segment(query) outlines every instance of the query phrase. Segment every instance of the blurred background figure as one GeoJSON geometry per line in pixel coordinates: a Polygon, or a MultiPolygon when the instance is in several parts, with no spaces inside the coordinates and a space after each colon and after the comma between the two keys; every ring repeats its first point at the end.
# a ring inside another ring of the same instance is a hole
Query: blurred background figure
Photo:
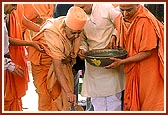
{"type": "Polygon", "coordinates": [[[144,4],[145,7],[157,18],[160,22],[164,24],[164,4],[144,4]]]}
{"type": "Polygon", "coordinates": [[[55,9],[53,17],[56,18],[60,16],[66,16],[68,9],[74,5],[72,4],[56,4],[55,7],[55,9]]]}

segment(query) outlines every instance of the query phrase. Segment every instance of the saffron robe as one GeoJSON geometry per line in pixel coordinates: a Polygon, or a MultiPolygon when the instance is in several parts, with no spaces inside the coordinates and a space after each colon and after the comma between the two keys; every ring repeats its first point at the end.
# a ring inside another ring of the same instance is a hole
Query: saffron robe
{"type": "Polygon", "coordinates": [[[143,6],[139,5],[138,10],[134,15],[129,21],[130,22],[124,22],[122,15],[119,15],[116,19],[116,26],[118,33],[118,45],[119,45],[125,48],[128,52],[128,57],[133,56],[143,51],[147,51],[151,50],[152,52],[151,56],[145,59],[138,62],[124,64],[124,70],[126,74],[126,84],[124,98],[124,110],[128,110],[135,111],[139,110],[146,111],[162,111],[164,108],[164,72],[163,68],[164,64],[164,42],[163,44],[164,36],[164,29],[162,24],[146,9],[143,6]]]}
{"type": "MultiPolygon", "coordinates": [[[[54,8],[54,4],[23,4],[24,8],[24,13],[25,17],[35,23],[36,23],[40,25],[44,24],[46,20],[53,17],[54,8]]],[[[26,29],[23,25],[24,39],[26,40],[30,40],[31,42],[31,38],[38,32],[33,32],[28,29],[26,29]]]]}

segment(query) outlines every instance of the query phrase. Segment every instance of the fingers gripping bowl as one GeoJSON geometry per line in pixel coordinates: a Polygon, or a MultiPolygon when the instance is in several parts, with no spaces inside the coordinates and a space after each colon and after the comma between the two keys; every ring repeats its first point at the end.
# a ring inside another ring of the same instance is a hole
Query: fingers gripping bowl
{"type": "Polygon", "coordinates": [[[127,52],[127,51],[121,48],[116,48],[118,49],[105,49],[93,50],[87,51],[84,55],[86,59],[87,62],[92,65],[98,67],[103,67],[108,65],[114,62],[112,61],[114,60],[109,59],[113,57],[115,58],[119,58],[122,59],[126,58],[127,52]]]}

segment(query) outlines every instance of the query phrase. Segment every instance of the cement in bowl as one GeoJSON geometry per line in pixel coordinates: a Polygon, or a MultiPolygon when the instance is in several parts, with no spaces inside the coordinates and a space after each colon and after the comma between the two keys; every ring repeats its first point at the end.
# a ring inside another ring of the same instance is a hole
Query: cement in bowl
{"type": "Polygon", "coordinates": [[[91,50],[85,53],[85,57],[87,62],[92,65],[98,67],[103,67],[108,65],[112,63],[113,61],[114,60],[109,59],[113,57],[122,59],[126,57],[127,53],[127,51],[123,49],[119,48],[121,49],[105,49],[95,50],[91,50]]]}

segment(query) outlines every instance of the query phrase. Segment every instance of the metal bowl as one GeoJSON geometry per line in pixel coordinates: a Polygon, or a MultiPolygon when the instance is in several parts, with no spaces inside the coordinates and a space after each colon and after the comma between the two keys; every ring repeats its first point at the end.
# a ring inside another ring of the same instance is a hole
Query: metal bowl
{"type": "Polygon", "coordinates": [[[127,52],[127,51],[121,48],[116,48],[118,49],[107,49],[91,50],[89,51],[84,54],[87,62],[92,65],[98,67],[103,67],[108,65],[114,62],[112,61],[114,60],[109,59],[113,57],[122,59],[126,58],[127,52]]]}

